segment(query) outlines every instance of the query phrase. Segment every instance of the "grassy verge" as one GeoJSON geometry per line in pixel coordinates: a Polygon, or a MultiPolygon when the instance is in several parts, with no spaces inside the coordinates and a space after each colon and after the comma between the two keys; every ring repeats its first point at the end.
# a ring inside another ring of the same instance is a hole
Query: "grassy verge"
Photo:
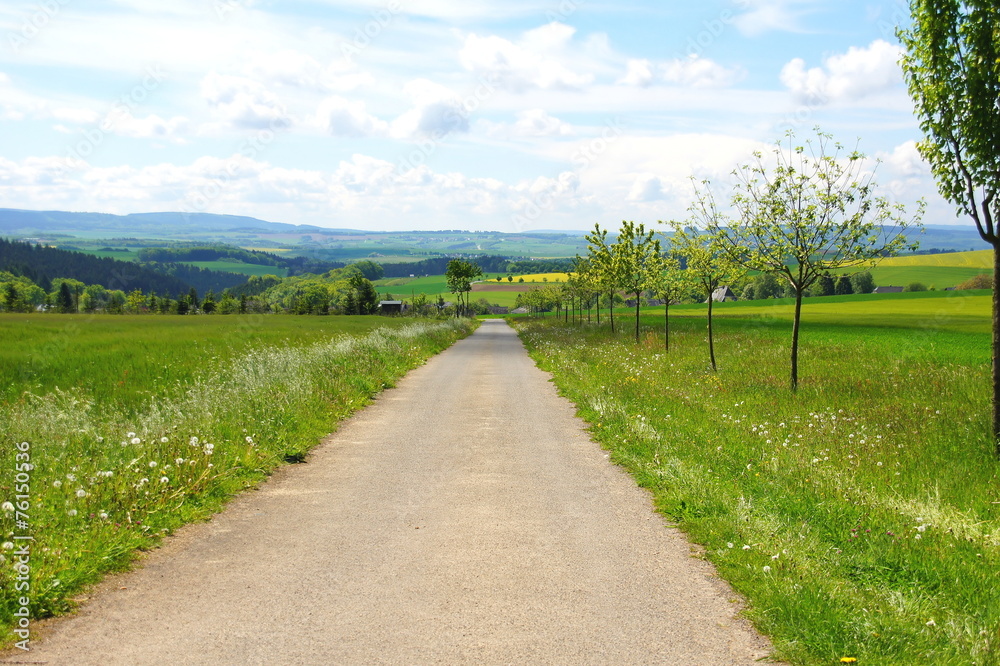
{"type": "MultiPolygon", "coordinates": [[[[0,527],[4,535],[0,549],[0,625],[9,643],[24,596],[32,618],[45,617],[71,609],[73,595],[108,572],[127,566],[136,551],[152,547],[162,535],[185,523],[210,516],[237,492],[258,483],[280,464],[297,461],[340,421],[408,371],[470,332],[475,323],[454,321],[418,323],[336,335],[336,318],[330,318],[323,338],[306,343],[247,344],[223,360],[203,361],[199,372],[186,345],[186,338],[168,335],[178,323],[147,317],[135,327],[161,327],[159,353],[191,359],[188,376],[144,399],[114,400],[114,393],[94,392],[88,382],[25,395],[0,405],[0,427],[7,441],[0,452],[0,527]],[[15,554],[26,543],[30,543],[30,564],[19,574],[15,554]]],[[[73,338],[75,351],[84,359],[88,357],[87,338],[89,330],[73,338]]],[[[144,363],[158,350],[148,350],[132,354],[144,363]]],[[[361,324],[344,319],[344,328],[355,331],[361,324]]],[[[102,367],[94,366],[95,379],[103,375],[102,367]]],[[[117,378],[118,366],[105,370],[117,378]]]]}
{"type": "Polygon", "coordinates": [[[560,390],[577,404],[597,440],[655,496],[657,507],[699,544],[724,578],[749,600],[748,617],[775,642],[776,656],[797,664],[833,664],[848,656],[863,664],[1000,664],[1000,473],[988,435],[989,337],[962,320],[954,329],[929,310],[934,327],[856,326],[846,314],[838,321],[804,322],[800,391],[795,396],[787,390],[789,325],[782,318],[722,317],[717,328],[718,374],[708,370],[704,319],[677,318],[673,323],[670,353],[665,352],[659,319],[647,319],[639,346],[628,335],[611,336],[606,327],[565,325],[551,320],[518,320],[515,324],[538,365],[553,373],[560,390]]]}

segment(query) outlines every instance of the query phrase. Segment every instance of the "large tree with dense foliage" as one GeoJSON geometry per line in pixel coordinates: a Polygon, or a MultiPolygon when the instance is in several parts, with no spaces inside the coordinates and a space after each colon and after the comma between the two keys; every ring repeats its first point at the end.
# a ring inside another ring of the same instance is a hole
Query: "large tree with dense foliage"
{"type": "Polygon", "coordinates": [[[816,130],[816,135],[799,144],[792,131],[774,145],[769,158],[756,151],[751,162],[734,170],[737,181],[732,197],[733,219],[719,216],[709,186],[698,189],[696,210],[729,259],[749,270],[776,273],[791,286],[795,297],[791,348],[790,385],[794,391],[798,386],[798,353],[802,299],[807,290],[821,280],[827,281],[830,295],[835,288],[827,273],[843,268],[874,264],[878,259],[917,247],[903,233],[910,227],[919,225],[922,201],[914,218],[907,219],[904,207],[878,195],[873,171],[863,154],[856,150],[846,150],[829,135],[816,130]]]}
{"type": "Polygon", "coordinates": [[[905,49],[901,64],[925,139],[918,144],[919,152],[929,163],[943,197],[955,205],[960,212],[972,218],[982,239],[992,245],[994,258],[993,299],[993,318],[992,423],[997,452],[1000,456],[1000,227],[1000,88],[1000,8],[995,0],[911,0],[912,25],[897,34],[905,49]]]}

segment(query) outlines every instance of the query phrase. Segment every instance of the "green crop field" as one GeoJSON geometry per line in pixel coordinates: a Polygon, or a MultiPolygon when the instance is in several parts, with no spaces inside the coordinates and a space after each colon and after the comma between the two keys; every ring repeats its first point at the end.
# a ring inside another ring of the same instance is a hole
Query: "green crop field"
{"type": "Polygon", "coordinates": [[[717,373],[709,369],[704,304],[672,307],[670,351],[664,349],[662,309],[644,310],[639,344],[632,337],[634,319],[623,310],[615,314],[620,332],[611,336],[607,324],[563,323],[554,317],[517,319],[515,323],[535,360],[553,374],[561,392],[576,403],[596,439],[654,495],[658,509],[703,548],[703,555],[748,601],[747,616],[772,639],[778,658],[794,664],[832,664],[848,658],[863,664],[995,664],[1000,654],[1000,467],[990,433],[990,292],[935,293],[809,299],[803,309],[799,391],[788,389],[791,322],[788,302],[729,303],[717,307],[716,334],[717,373]]]}
{"type": "Polygon", "coordinates": [[[928,255],[911,255],[889,258],[882,261],[880,265],[895,267],[909,266],[934,267],[961,267],[993,270],[993,250],[976,250],[976,251],[943,253],[928,255]]]}
{"type": "MultiPolygon", "coordinates": [[[[900,286],[905,287],[914,282],[920,282],[927,288],[933,287],[939,290],[955,286],[977,275],[993,272],[985,268],[924,265],[902,265],[898,266],[881,264],[870,270],[876,285],[881,286],[900,286]]],[[[852,273],[856,270],[845,270],[841,273],[852,273]]],[[[927,255],[929,258],[942,255],[927,255]]]]}
{"type": "Polygon", "coordinates": [[[237,492],[257,484],[281,463],[302,461],[309,450],[343,418],[369,402],[375,394],[474,328],[475,322],[370,317],[218,316],[96,316],[31,314],[0,316],[0,372],[5,379],[0,396],[0,428],[8,442],[0,451],[0,564],[0,633],[9,644],[19,604],[9,557],[15,538],[31,536],[29,610],[34,619],[68,611],[81,591],[106,573],[127,566],[138,550],[150,548],[165,534],[187,522],[207,518],[237,492]]]}

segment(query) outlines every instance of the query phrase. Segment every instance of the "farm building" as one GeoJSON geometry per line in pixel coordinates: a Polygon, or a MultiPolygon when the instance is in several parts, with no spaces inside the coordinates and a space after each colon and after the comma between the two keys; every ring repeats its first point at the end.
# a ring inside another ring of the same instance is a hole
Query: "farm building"
{"type": "Polygon", "coordinates": [[[872,293],[878,294],[893,293],[901,293],[904,291],[904,287],[900,286],[880,286],[876,287],[872,293]]]}
{"type": "Polygon", "coordinates": [[[384,301],[379,301],[379,313],[383,315],[402,314],[404,308],[402,301],[384,301]]]}
{"type": "Polygon", "coordinates": [[[737,301],[738,299],[728,286],[721,286],[714,291],[711,298],[715,302],[726,302],[737,301]]]}
{"type": "Polygon", "coordinates": [[[499,306],[490,306],[488,309],[490,314],[495,315],[502,315],[509,314],[511,308],[499,306]]]}

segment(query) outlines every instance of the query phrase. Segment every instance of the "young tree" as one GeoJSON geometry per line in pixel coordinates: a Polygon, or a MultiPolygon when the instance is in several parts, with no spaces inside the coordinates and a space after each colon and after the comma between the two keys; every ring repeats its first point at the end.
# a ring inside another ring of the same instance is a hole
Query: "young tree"
{"type": "Polygon", "coordinates": [[[833,278],[828,274],[823,274],[817,279],[813,292],[815,296],[831,296],[836,294],[836,286],[833,278]]]}
{"type": "Polygon", "coordinates": [[[635,297],[635,342],[639,344],[640,326],[640,301],[642,293],[656,284],[661,269],[660,260],[660,242],[653,239],[654,230],[646,231],[642,223],[637,225],[632,222],[624,221],[620,230],[617,241],[611,246],[612,262],[615,273],[615,281],[620,288],[635,297]]]}
{"type": "MultiPolygon", "coordinates": [[[[672,252],[685,260],[690,282],[698,286],[707,299],[707,324],[710,361],[713,371],[718,369],[714,350],[713,311],[715,291],[728,282],[738,282],[746,272],[739,263],[732,261],[723,250],[716,235],[704,233],[697,226],[687,227],[682,223],[672,221],[673,233],[670,240],[672,252]]],[[[713,224],[717,229],[721,224],[721,214],[713,206],[702,209],[696,203],[692,208],[695,221],[704,225],[713,224]]]]}
{"type": "MultiPolygon", "coordinates": [[[[599,224],[595,224],[594,231],[586,235],[585,239],[588,243],[588,257],[591,268],[592,283],[601,291],[609,295],[609,316],[612,334],[615,332],[613,311],[614,305],[614,293],[616,286],[614,259],[611,248],[607,242],[607,231],[600,228],[599,224]]],[[[598,324],[600,319],[600,304],[598,300],[598,324]]]]}
{"type": "Polygon", "coordinates": [[[1000,227],[1000,111],[997,106],[1000,92],[1000,8],[994,0],[910,0],[913,25],[907,30],[899,30],[898,36],[905,49],[901,64],[925,139],[916,146],[923,157],[929,162],[941,195],[973,220],[981,238],[992,246],[994,263],[993,308],[992,427],[996,450],[1000,456],[1000,227]]]}
{"type": "Polygon", "coordinates": [[[690,274],[681,268],[680,262],[676,254],[658,254],[656,261],[655,275],[652,287],[653,292],[664,300],[664,325],[665,351],[669,351],[669,308],[672,302],[678,301],[689,293],[693,287],[690,281],[690,274]]]}
{"type": "MultiPolygon", "coordinates": [[[[848,152],[829,135],[816,130],[816,136],[797,146],[793,131],[786,134],[787,143],[776,142],[770,162],[758,151],[751,163],[740,166],[733,172],[738,181],[731,199],[736,216],[728,227],[713,218],[708,227],[729,257],[746,268],[781,275],[793,289],[795,298],[791,351],[790,385],[793,391],[798,388],[798,350],[803,294],[822,276],[835,269],[876,263],[880,258],[897,254],[900,250],[917,248],[904,235],[905,230],[918,225],[924,202],[919,202],[917,215],[908,220],[903,206],[876,195],[874,176],[862,153],[855,150],[848,152]]],[[[700,205],[715,204],[707,187],[697,195],[700,205]]]]}
{"type": "Polygon", "coordinates": [[[467,314],[469,295],[472,289],[471,282],[483,274],[481,267],[477,264],[462,260],[454,259],[449,262],[446,271],[446,279],[449,291],[458,297],[458,314],[467,314]]]}

